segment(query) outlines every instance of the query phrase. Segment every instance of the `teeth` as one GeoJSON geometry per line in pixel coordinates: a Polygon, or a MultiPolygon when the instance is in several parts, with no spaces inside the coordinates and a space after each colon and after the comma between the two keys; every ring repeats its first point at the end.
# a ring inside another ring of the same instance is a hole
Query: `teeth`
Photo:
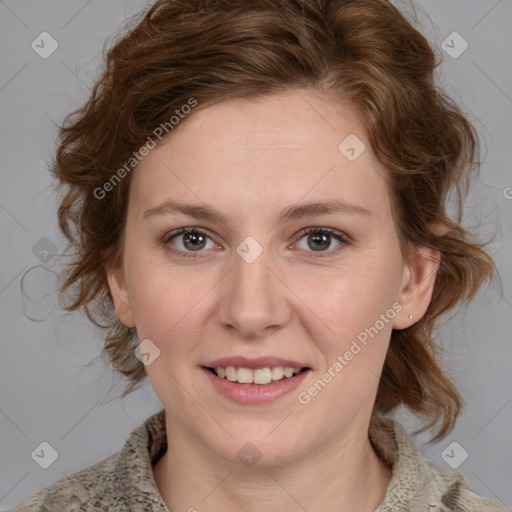
{"type": "Polygon", "coordinates": [[[278,381],[284,378],[289,378],[297,374],[301,371],[301,368],[285,367],[267,367],[255,369],[255,370],[243,367],[226,366],[228,367],[217,367],[214,372],[221,378],[226,378],[228,381],[249,384],[256,384],[263,385],[271,383],[273,381],[278,381]]]}
{"type": "Polygon", "coordinates": [[[256,384],[265,385],[263,384],[268,384],[272,381],[272,377],[271,370],[269,367],[265,368],[257,369],[252,372],[254,376],[253,381],[256,384]]]}
{"type": "Polygon", "coordinates": [[[232,381],[232,382],[237,380],[237,372],[236,368],[232,366],[228,366],[225,370],[225,376],[228,381],[232,381]]]}
{"type": "Polygon", "coordinates": [[[271,376],[272,380],[279,380],[283,378],[284,374],[284,368],[282,367],[273,367],[271,370],[271,376]]]}
{"type": "Polygon", "coordinates": [[[254,382],[254,374],[252,370],[245,368],[241,367],[237,369],[236,378],[236,380],[240,383],[245,383],[249,384],[254,382]]]}

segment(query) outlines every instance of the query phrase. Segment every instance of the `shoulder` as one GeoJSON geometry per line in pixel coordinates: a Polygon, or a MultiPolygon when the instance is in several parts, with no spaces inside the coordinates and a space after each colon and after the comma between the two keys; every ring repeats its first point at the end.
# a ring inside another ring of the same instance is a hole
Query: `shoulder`
{"type": "Polygon", "coordinates": [[[163,409],[144,421],[141,425],[134,429],[126,440],[121,450],[98,463],[70,475],[35,493],[13,508],[8,512],[91,512],[95,511],[124,512],[132,512],[136,510],[169,512],[159,493],[154,477],[152,466],[167,449],[167,443],[165,429],[165,413],[163,409]]]}
{"type": "Polygon", "coordinates": [[[429,504],[430,510],[442,512],[504,512],[510,510],[499,502],[478,495],[468,489],[465,479],[462,474],[452,469],[446,468],[425,460],[425,464],[428,469],[428,476],[431,480],[430,484],[425,486],[425,492],[419,492],[420,500],[429,504]]]}
{"type": "MultiPolygon", "coordinates": [[[[119,452],[94,465],[59,480],[35,493],[14,507],[8,512],[69,512],[95,510],[102,510],[106,504],[104,500],[113,495],[111,491],[114,484],[112,477],[115,473],[115,469],[119,456],[119,452]]],[[[103,510],[116,510],[110,508],[103,510]]]]}
{"type": "Polygon", "coordinates": [[[479,496],[468,489],[463,475],[452,469],[435,464],[424,457],[401,424],[394,419],[374,414],[370,423],[369,436],[376,452],[382,460],[392,468],[393,475],[384,499],[378,507],[376,512],[444,512],[505,512],[509,509],[497,501],[479,496]]]}

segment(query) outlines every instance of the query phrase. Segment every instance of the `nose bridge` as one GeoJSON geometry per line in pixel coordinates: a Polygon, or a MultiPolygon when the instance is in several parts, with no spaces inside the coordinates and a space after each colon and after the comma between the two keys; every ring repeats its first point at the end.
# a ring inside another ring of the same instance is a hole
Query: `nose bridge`
{"type": "Polygon", "coordinates": [[[289,320],[289,310],[284,291],[285,287],[274,274],[273,265],[268,251],[263,251],[261,246],[255,244],[253,240],[246,240],[237,247],[237,251],[233,255],[233,268],[225,280],[223,291],[218,310],[218,317],[223,326],[229,326],[239,331],[239,336],[259,336],[269,329],[284,325],[289,320]]]}

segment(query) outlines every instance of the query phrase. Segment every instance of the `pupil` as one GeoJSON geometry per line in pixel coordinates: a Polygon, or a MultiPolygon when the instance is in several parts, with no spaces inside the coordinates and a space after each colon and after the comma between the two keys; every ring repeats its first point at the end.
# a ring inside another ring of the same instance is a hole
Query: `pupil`
{"type": "Polygon", "coordinates": [[[202,234],[195,232],[197,233],[186,233],[185,235],[185,239],[184,241],[185,245],[189,242],[193,243],[192,244],[192,248],[195,249],[200,248],[201,241],[204,245],[204,238],[205,238],[202,234]]]}
{"type": "Polygon", "coordinates": [[[311,237],[314,242],[314,250],[316,250],[319,248],[327,248],[329,245],[328,240],[328,236],[330,236],[331,235],[321,234],[315,234],[311,237]],[[324,247],[321,247],[317,244],[322,244],[323,242],[324,247]]]}

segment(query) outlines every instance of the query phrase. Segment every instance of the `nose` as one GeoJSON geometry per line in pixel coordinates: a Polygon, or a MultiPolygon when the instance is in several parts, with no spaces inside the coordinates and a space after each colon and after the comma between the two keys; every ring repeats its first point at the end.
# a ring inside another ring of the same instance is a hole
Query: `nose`
{"type": "Polygon", "coordinates": [[[222,327],[235,331],[238,338],[254,340],[275,332],[287,324],[291,317],[291,304],[287,296],[290,292],[284,283],[283,277],[271,262],[271,258],[265,250],[257,259],[249,263],[236,253],[233,254],[234,266],[223,281],[220,291],[221,295],[218,305],[217,317],[222,327]]]}

